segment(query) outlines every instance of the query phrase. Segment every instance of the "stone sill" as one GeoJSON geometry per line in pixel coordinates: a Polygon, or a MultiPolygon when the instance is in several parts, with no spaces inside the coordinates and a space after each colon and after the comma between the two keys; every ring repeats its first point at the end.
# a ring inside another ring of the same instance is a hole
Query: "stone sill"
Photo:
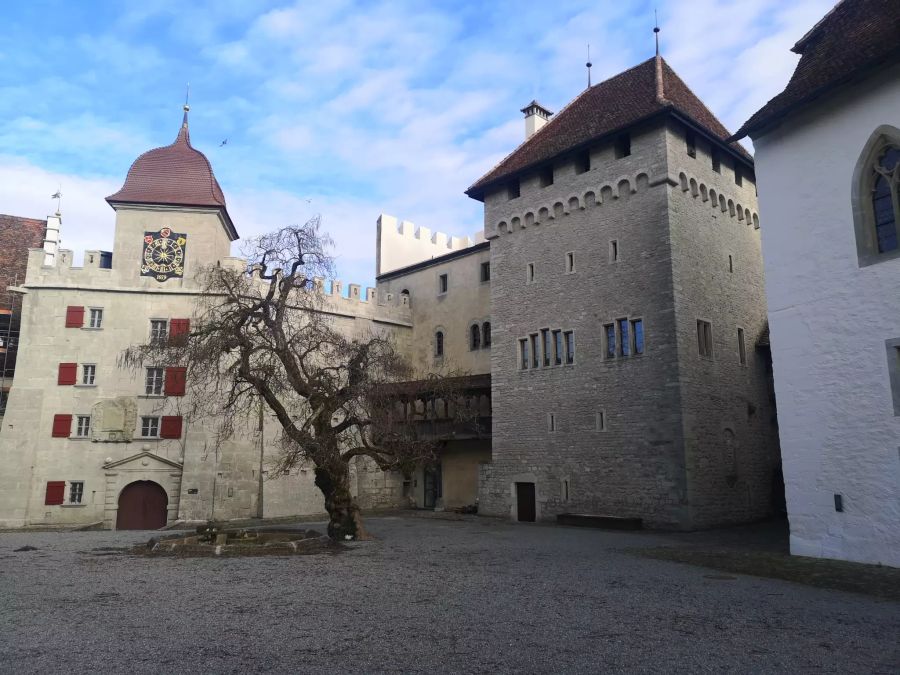
{"type": "Polygon", "coordinates": [[[84,508],[88,505],[80,503],[78,504],[61,504],[60,506],[63,508],[84,508]]]}

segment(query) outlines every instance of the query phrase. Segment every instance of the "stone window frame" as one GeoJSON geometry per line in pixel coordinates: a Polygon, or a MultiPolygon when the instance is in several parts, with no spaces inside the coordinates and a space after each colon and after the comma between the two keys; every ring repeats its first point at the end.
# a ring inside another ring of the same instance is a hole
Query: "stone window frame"
{"type": "Polygon", "coordinates": [[[529,345],[528,337],[518,338],[517,344],[518,348],[517,354],[518,370],[523,371],[528,371],[530,362],[529,345]]]}
{"type": "Polygon", "coordinates": [[[479,351],[482,347],[482,343],[481,322],[476,320],[469,322],[467,333],[467,341],[470,351],[479,351]]]}
{"type": "Polygon", "coordinates": [[[441,360],[445,357],[446,351],[446,340],[447,330],[442,326],[436,326],[433,332],[432,350],[433,358],[436,360],[441,360]]]}
{"type": "Polygon", "coordinates": [[[449,272],[446,272],[437,274],[437,295],[439,296],[446,295],[449,291],[449,272]]]}
{"type": "Polygon", "coordinates": [[[698,354],[701,359],[714,360],[715,356],[715,339],[713,331],[713,325],[711,319],[697,318],[696,323],[697,324],[696,335],[698,342],[698,354]],[[708,327],[708,353],[704,351],[704,346],[700,331],[702,324],[708,327]]]}
{"type": "Polygon", "coordinates": [[[900,258],[900,248],[882,253],[878,252],[871,195],[873,184],[872,165],[878,158],[887,144],[900,146],[900,129],[890,125],[880,125],[870,136],[862,150],[853,172],[851,188],[851,204],[853,216],[853,222],[859,268],[900,258]]]}
{"type": "Polygon", "coordinates": [[[645,320],[642,315],[629,315],[624,317],[619,316],[611,321],[603,322],[601,339],[603,360],[608,362],[615,361],[623,361],[642,357],[646,352],[646,329],[645,320]],[[642,343],[640,352],[636,352],[637,344],[635,326],[639,322],[641,327],[642,343]],[[627,329],[627,334],[624,341],[621,328],[624,323],[627,329]],[[610,338],[610,329],[612,329],[612,342],[610,338]],[[609,351],[612,345],[612,353],[609,351]]]}
{"type": "Polygon", "coordinates": [[[744,367],[748,367],[748,362],[746,346],[746,332],[744,328],[739,326],[737,329],[737,340],[739,363],[740,366],[744,367]]]}
{"type": "Polygon", "coordinates": [[[490,261],[482,261],[479,267],[480,283],[489,283],[491,279],[491,270],[490,261]]]}
{"type": "Polygon", "coordinates": [[[576,345],[576,333],[575,329],[566,329],[562,329],[563,343],[563,366],[567,366],[574,367],[576,364],[576,354],[577,350],[576,345]],[[571,336],[571,350],[570,347],[570,343],[566,336],[571,336]]]}
{"type": "Polygon", "coordinates": [[[889,381],[889,385],[892,396],[893,408],[894,416],[900,417],[900,337],[889,339],[885,341],[889,381]]]}

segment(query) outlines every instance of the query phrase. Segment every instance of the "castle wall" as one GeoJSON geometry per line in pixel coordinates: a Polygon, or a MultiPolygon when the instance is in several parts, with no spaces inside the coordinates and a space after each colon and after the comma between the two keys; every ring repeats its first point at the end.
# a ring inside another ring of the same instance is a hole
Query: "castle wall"
{"type": "Polygon", "coordinates": [[[574,161],[556,165],[554,184],[541,188],[537,176],[521,180],[521,196],[510,201],[502,190],[486,195],[485,230],[491,241],[491,313],[495,326],[492,352],[493,464],[482,467],[480,513],[517,516],[515,482],[535,482],[538,519],[549,519],[565,510],[642,517],[652,525],[682,526],[688,523],[678,368],[667,214],[668,200],[665,130],[659,126],[632,131],[631,155],[617,160],[610,145],[591,150],[591,171],[577,175],[574,161]],[[522,369],[519,364],[518,341],[543,328],[575,331],[575,364],[522,369]],[[620,318],[644,320],[645,354],[608,360],[604,356],[603,326],[620,318]],[[566,274],[566,253],[574,252],[575,273],[566,274]],[[535,281],[527,284],[527,264],[535,264],[535,281]],[[613,262],[610,242],[617,241],[619,258],[613,262]],[[604,414],[605,430],[598,431],[598,413],[604,414]],[[557,431],[550,431],[549,414],[554,414],[557,431]]]}
{"type": "Polygon", "coordinates": [[[900,68],[895,66],[782,122],[780,127],[756,140],[770,326],[792,554],[900,566],[900,421],[896,402],[900,400],[900,387],[892,387],[889,371],[900,363],[900,355],[886,341],[900,340],[900,258],[861,266],[858,259],[852,200],[853,177],[868,141],[882,124],[900,129],[900,68]],[[841,495],[843,511],[836,511],[835,495],[841,495]]]}
{"type": "Polygon", "coordinates": [[[766,326],[766,308],[759,226],[754,182],[745,176],[740,187],[735,183],[733,158],[721,156],[720,174],[712,170],[711,147],[698,137],[695,157],[688,156],[683,125],[671,121],[667,131],[669,174],[678,181],[669,187],[668,210],[678,338],[678,356],[691,524],[698,527],[758,519],[772,512],[775,473],[780,462],[774,401],[769,394],[769,353],[755,347],[766,326]],[[714,346],[711,358],[699,354],[697,319],[711,322],[714,346]],[[740,363],[738,327],[743,330],[746,365],[740,363]]]}
{"type": "Polygon", "coordinates": [[[417,227],[409,221],[398,221],[395,217],[382,213],[377,222],[376,259],[376,275],[381,275],[417,263],[469,247],[484,240],[483,236],[479,233],[474,240],[468,237],[458,237],[439,232],[432,233],[427,227],[417,227]]]}
{"type": "MultiPolygon", "coordinates": [[[[272,477],[268,471],[277,452],[277,428],[267,420],[260,440],[258,424],[252,419],[229,440],[218,441],[214,419],[190,419],[189,397],[145,396],[144,374],[118,368],[118,357],[127,346],[148,342],[151,319],[191,318],[200,292],[190,270],[215,262],[198,243],[206,237],[213,241],[221,227],[216,214],[194,213],[195,220],[177,222],[169,211],[147,210],[161,219],[132,221],[136,214],[118,211],[134,239],[143,239],[143,228],[154,232],[164,225],[188,233],[185,279],[162,282],[138,276],[140,246],[123,243],[119,235],[111,269],[99,268],[99,252],[86,252],[84,268],[73,268],[71,251],[60,250],[55,266],[43,267],[43,250],[30,250],[27,277],[23,285],[22,338],[16,387],[12,391],[0,443],[0,526],[85,524],[102,521],[107,527],[114,526],[119,493],[130,481],[151,479],[168,493],[169,519],[245,518],[258,515],[262,482],[263,514],[288,515],[323,512],[322,500],[309,467],[299,467],[289,476],[272,477]],[[97,415],[97,406],[113,403],[127,411],[117,442],[75,437],[76,415],[97,415]],[[180,439],[140,438],[141,416],[179,416],[184,420],[180,439]],[[70,481],[84,481],[84,495],[80,504],[44,505],[47,481],[66,481],[66,501],[70,481]],[[90,386],[58,385],[59,363],[76,363],[79,384],[84,364],[96,365],[95,383],[90,386]],[[56,414],[73,415],[70,438],[52,437],[56,414]],[[85,307],[84,327],[65,328],[66,310],[69,305],[85,307]],[[101,328],[89,327],[89,308],[103,308],[101,328]]],[[[359,285],[349,285],[347,298],[340,294],[340,281],[322,307],[343,332],[364,337],[373,333],[395,333],[400,348],[407,348],[410,319],[409,308],[377,304],[373,288],[363,294],[359,285]]],[[[219,263],[241,269],[246,262],[225,256],[219,263]]]]}

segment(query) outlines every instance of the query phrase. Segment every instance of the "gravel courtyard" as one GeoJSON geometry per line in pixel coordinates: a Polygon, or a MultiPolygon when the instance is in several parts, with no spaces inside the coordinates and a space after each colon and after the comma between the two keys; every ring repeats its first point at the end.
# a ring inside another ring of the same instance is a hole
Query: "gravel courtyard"
{"type": "Polygon", "coordinates": [[[625,549],[673,544],[672,535],[610,532],[550,526],[516,525],[485,519],[457,522],[410,517],[380,517],[366,521],[377,540],[352,544],[345,553],[308,556],[217,559],[148,558],[109,550],[147,541],[151,532],[0,533],[0,673],[113,672],[117,673],[238,672],[483,672],[785,672],[896,673],[900,668],[900,603],[634,556],[625,549]],[[38,550],[13,552],[26,544],[38,550]]]}

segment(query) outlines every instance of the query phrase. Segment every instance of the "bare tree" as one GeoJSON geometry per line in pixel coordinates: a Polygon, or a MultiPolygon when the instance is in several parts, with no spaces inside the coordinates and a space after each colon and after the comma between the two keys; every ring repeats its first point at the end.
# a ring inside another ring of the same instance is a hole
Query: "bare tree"
{"type": "MultiPolygon", "coordinates": [[[[277,473],[308,461],[314,465],[315,484],[322,492],[329,517],[328,534],[336,539],[357,538],[364,534],[359,508],[351,494],[349,467],[355,457],[370,457],[381,470],[400,470],[407,474],[416,463],[433,459],[440,441],[417,434],[398,398],[403,383],[418,379],[406,359],[397,352],[390,334],[352,335],[335,324],[316,279],[331,276],[333,269],[329,237],[320,232],[318,218],[303,225],[286,227],[250,241],[243,251],[251,265],[245,271],[217,265],[204,269],[198,278],[203,292],[189,335],[130,348],[119,359],[124,367],[141,368],[146,364],[162,362],[186,366],[193,415],[218,419],[220,441],[251,422],[250,418],[260,399],[281,426],[281,450],[277,460],[277,473]]],[[[426,388],[433,399],[454,400],[453,379],[431,375],[426,388]]],[[[466,416],[466,406],[450,406],[459,417],[466,416]]]]}

